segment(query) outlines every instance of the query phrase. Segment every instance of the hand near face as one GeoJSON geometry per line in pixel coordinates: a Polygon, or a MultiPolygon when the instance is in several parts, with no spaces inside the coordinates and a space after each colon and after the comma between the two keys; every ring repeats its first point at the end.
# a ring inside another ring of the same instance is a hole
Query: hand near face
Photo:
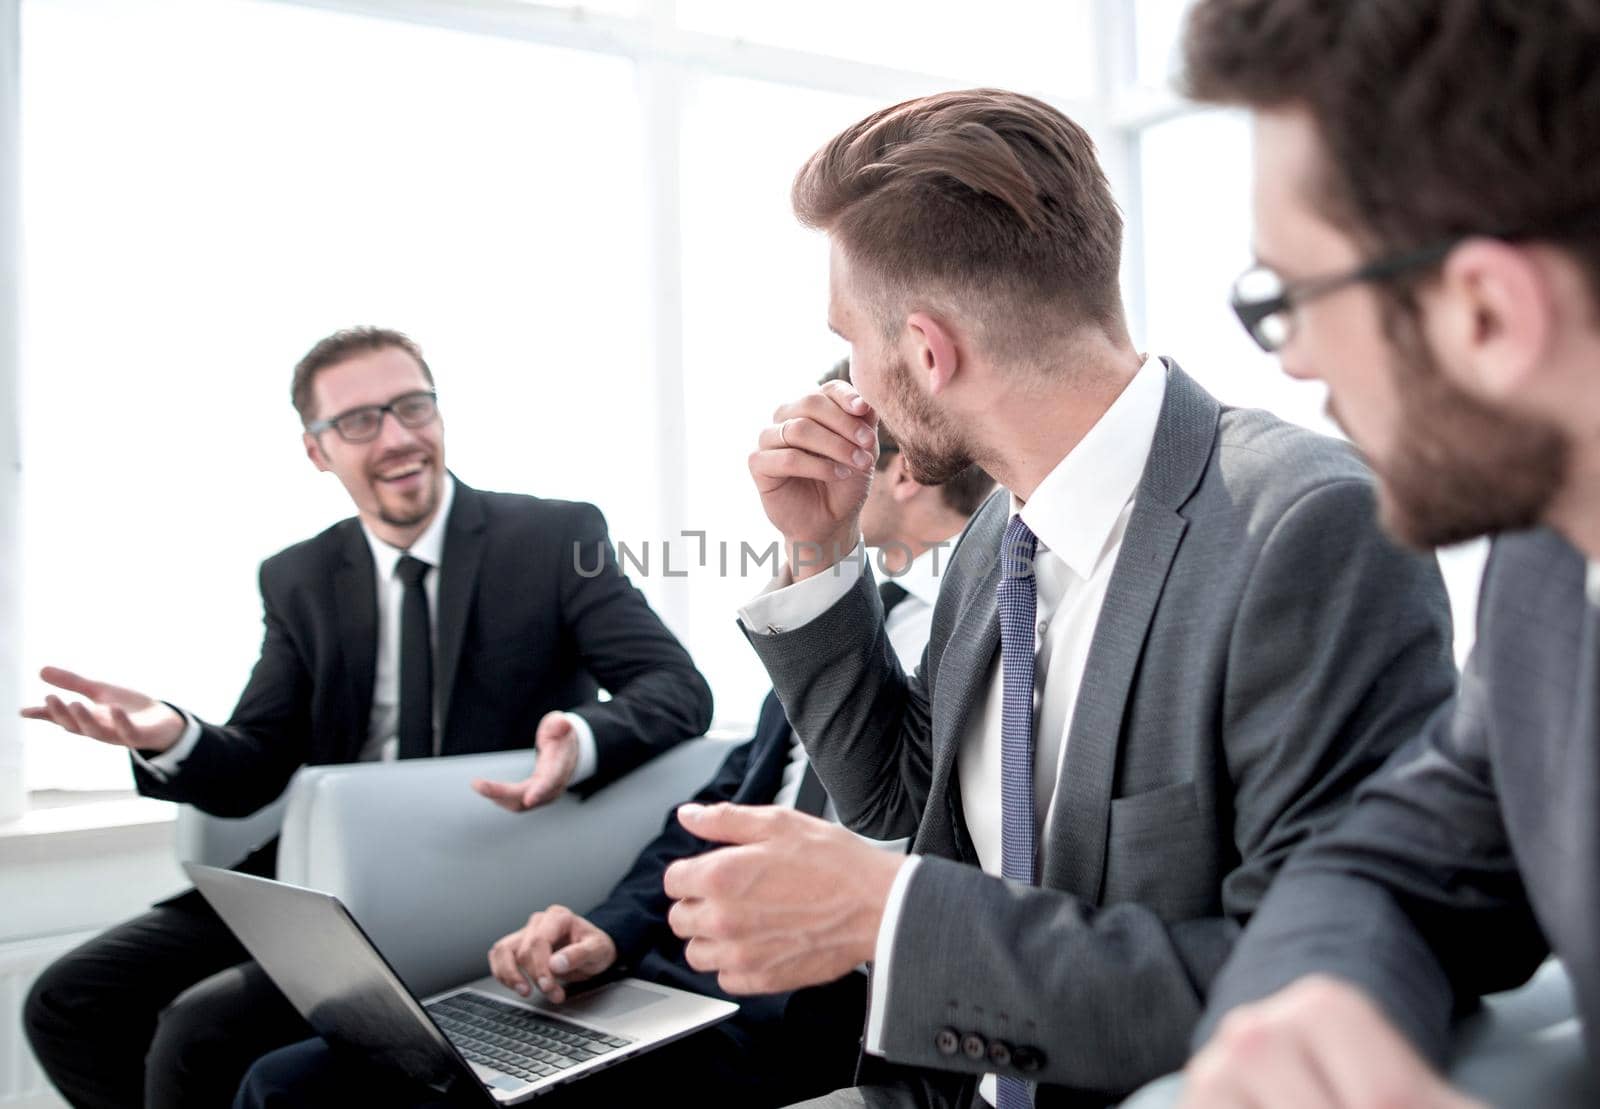
{"type": "Polygon", "coordinates": [[[540,806],[556,799],[564,792],[572,777],[578,762],[578,733],[566,713],[554,710],[543,717],[536,731],[535,742],[537,757],[532,775],[519,782],[496,782],[478,778],[471,783],[475,791],[509,811],[521,812],[540,806]]]}
{"type": "Polygon", "coordinates": [[[1413,1049],[1363,992],[1348,984],[1325,976],[1307,977],[1267,999],[1235,1010],[1222,1021],[1212,1039],[1192,1060],[1186,1070],[1182,1109],[1249,1109],[1288,1106],[1307,1109],[1345,1109],[1381,1105],[1407,1106],[1411,1109],[1484,1109],[1479,1103],[1454,1091],[1413,1049]]]}
{"type": "Polygon", "coordinates": [[[664,879],[665,892],[676,901],[667,918],[674,933],[688,941],[685,958],[696,970],[717,972],[721,988],[735,995],[789,990],[832,981],[873,957],[878,930],[890,887],[906,858],[869,845],[842,827],[783,807],[685,804],[678,809],[679,820],[693,835],[729,846],[671,864],[664,879]]]}
{"type": "Polygon", "coordinates": [[[559,1003],[567,999],[564,985],[589,979],[603,972],[615,963],[617,956],[615,943],[608,934],[589,921],[560,904],[530,915],[527,925],[495,942],[489,953],[490,971],[498,981],[526,997],[530,995],[530,979],[551,1002],[559,1003]]]}
{"type": "Polygon", "coordinates": [[[39,676],[48,684],[82,697],[84,701],[66,701],[54,694],[47,695],[44,705],[21,708],[21,716],[25,719],[50,721],[69,732],[110,744],[153,754],[168,751],[182,736],[186,725],[183,717],[166,704],[133,690],[90,679],[61,668],[45,667],[39,676]]]}
{"type": "Polygon", "coordinates": [[[814,392],[775,410],[772,424],[763,429],[748,463],[767,516],[783,535],[795,580],[802,580],[834,564],[860,541],[858,516],[865,501],[877,451],[876,414],[849,384],[832,380],[814,392]]]}

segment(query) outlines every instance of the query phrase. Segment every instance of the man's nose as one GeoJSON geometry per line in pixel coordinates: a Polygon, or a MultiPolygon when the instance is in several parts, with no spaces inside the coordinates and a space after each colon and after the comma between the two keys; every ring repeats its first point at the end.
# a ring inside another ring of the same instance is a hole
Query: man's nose
{"type": "Polygon", "coordinates": [[[393,411],[383,411],[380,415],[380,426],[376,441],[379,448],[387,450],[409,446],[415,442],[416,437],[412,430],[405,427],[393,411]]]}

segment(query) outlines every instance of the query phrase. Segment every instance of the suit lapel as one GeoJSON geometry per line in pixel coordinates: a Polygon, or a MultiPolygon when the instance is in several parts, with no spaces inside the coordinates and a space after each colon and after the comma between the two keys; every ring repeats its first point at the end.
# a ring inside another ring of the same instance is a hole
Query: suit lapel
{"type": "Polygon", "coordinates": [[[377,641],[377,611],[376,578],[373,555],[359,523],[353,519],[344,523],[339,563],[334,574],[335,609],[348,686],[346,703],[349,707],[349,717],[345,725],[349,757],[354,759],[364,743],[369,731],[375,672],[377,641]]]}
{"type": "Polygon", "coordinates": [[[467,623],[484,552],[486,516],[480,494],[457,480],[454,501],[447,525],[437,600],[436,673],[435,702],[439,707],[440,753],[451,754],[449,724],[451,702],[467,623]]]}
{"type": "Polygon", "coordinates": [[[973,530],[963,547],[978,560],[981,577],[952,623],[955,630],[945,648],[939,664],[932,711],[934,729],[932,783],[929,803],[936,803],[943,791],[950,829],[950,843],[939,846],[960,858],[977,860],[968,840],[955,763],[972,711],[987,690],[1000,644],[996,592],[1001,570],[998,554],[1001,533],[1008,516],[1008,499],[1001,500],[1002,509],[995,514],[999,525],[973,530]]]}
{"type": "Polygon", "coordinates": [[[1211,456],[1221,407],[1170,360],[1168,383],[1149,458],[1092,640],[1073,716],[1055,801],[1056,823],[1045,842],[1041,872],[1042,884],[1097,902],[1104,874],[1106,839],[1125,711],[1132,683],[1155,610],[1188,522],[1177,511],[1201,481],[1211,456]]]}

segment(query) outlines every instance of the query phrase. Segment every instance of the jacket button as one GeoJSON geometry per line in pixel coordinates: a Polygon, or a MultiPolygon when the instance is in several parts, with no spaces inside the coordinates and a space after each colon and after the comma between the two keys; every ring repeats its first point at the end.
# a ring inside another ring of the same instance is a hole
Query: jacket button
{"type": "Polygon", "coordinates": [[[989,1061],[998,1068],[1007,1068],[1011,1063],[1013,1058],[1011,1049],[1009,1044],[1002,1040],[995,1040],[990,1042],[988,1050],[989,1061]]]}
{"type": "Polygon", "coordinates": [[[1012,1050],[1012,1060],[1017,1069],[1025,1073],[1033,1073],[1041,1070],[1044,1065],[1045,1057],[1043,1053],[1035,1048],[1027,1046],[1018,1046],[1012,1050]]]}
{"type": "Polygon", "coordinates": [[[946,1056],[954,1056],[960,1048],[960,1037],[954,1028],[946,1027],[939,1030],[936,1034],[934,1043],[939,1054],[946,1056]]]}
{"type": "Polygon", "coordinates": [[[963,1054],[968,1058],[976,1061],[984,1058],[989,1046],[983,1037],[975,1033],[969,1033],[963,1038],[961,1046],[963,1054]]]}

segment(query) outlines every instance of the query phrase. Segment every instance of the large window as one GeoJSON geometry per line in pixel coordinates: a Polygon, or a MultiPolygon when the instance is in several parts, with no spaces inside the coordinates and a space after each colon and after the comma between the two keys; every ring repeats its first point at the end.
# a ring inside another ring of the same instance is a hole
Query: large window
{"type": "MultiPolygon", "coordinates": [[[[306,462],[286,392],[290,367],[316,337],[355,322],[401,327],[421,341],[439,378],[452,469],[472,485],[595,501],[634,558],[627,567],[712,680],[721,724],[750,723],[767,680],[734,625],[734,608],[762,587],[773,564],[752,559],[775,540],[749,481],[744,458],[774,405],[804,390],[846,350],[826,329],[826,243],[793,222],[787,191],[801,160],[844,124],[904,96],[982,83],[1048,96],[1095,133],[1128,221],[1127,293],[1140,345],[1172,356],[1228,403],[1262,405],[1326,431],[1319,388],[1290,382],[1245,339],[1225,308],[1229,281],[1249,261],[1249,131],[1242,117],[1183,106],[1169,90],[1185,0],[822,0],[803,7],[736,0],[592,0],[537,3],[351,0],[22,0],[24,697],[38,696],[37,667],[52,662],[143,689],[215,718],[227,714],[260,644],[255,569],[261,558],[350,514],[341,488],[306,462]]],[[[126,761],[114,752],[33,724],[25,729],[31,787],[126,787],[126,761]]],[[[1476,566],[1469,552],[1452,572],[1466,614],[1476,566]]]]}
{"type": "MultiPolygon", "coordinates": [[[[383,323],[415,334],[438,375],[452,467],[469,484],[597,501],[620,533],[652,531],[657,496],[636,453],[654,453],[655,415],[640,399],[651,373],[644,314],[642,121],[633,65],[623,58],[270,3],[229,0],[30,0],[24,6],[24,666],[29,676],[47,661],[143,689],[215,718],[226,716],[251,666],[261,635],[255,568],[263,557],[350,514],[342,488],[307,462],[288,397],[289,368],[317,336],[355,322],[383,323]]],[[[41,725],[29,727],[28,773],[33,786],[126,784],[126,759],[41,725]]]]}

